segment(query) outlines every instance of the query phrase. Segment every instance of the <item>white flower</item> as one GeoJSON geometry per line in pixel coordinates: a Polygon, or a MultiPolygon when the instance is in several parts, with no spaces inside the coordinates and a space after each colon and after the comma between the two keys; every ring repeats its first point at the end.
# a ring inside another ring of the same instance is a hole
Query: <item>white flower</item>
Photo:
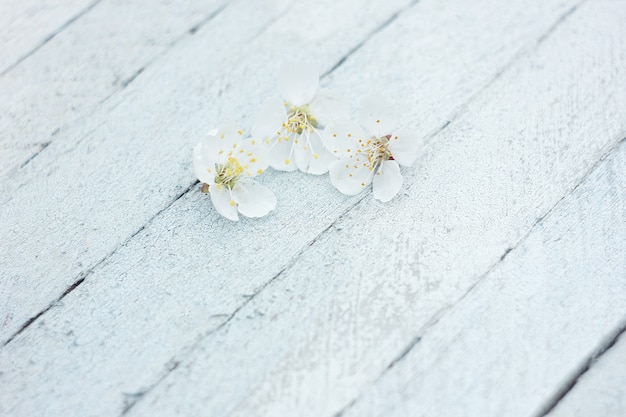
{"type": "Polygon", "coordinates": [[[203,184],[203,192],[207,188],[214,206],[220,214],[230,220],[238,221],[238,212],[247,217],[263,217],[276,207],[276,199],[272,191],[258,183],[252,178],[262,173],[264,169],[268,166],[267,151],[260,141],[252,139],[242,139],[243,132],[231,122],[226,122],[218,129],[213,130],[194,148],[193,157],[193,165],[196,176],[203,184]]]}
{"type": "Polygon", "coordinates": [[[384,202],[391,200],[400,190],[403,180],[399,165],[409,166],[416,160],[420,145],[417,135],[407,130],[395,130],[395,118],[391,106],[386,98],[379,96],[370,96],[361,100],[359,120],[370,134],[365,134],[359,125],[350,120],[340,120],[333,122],[326,127],[324,134],[328,148],[341,159],[331,165],[329,171],[332,184],[341,192],[348,195],[357,195],[372,182],[374,198],[384,202]]]}
{"type": "Polygon", "coordinates": [[[344,101],[326,91],[318,91],[319,75],[311,66],[303,64],[291,64],[283,68],[278,77],[278,89],[286,101],[275,98],[266,100],[256,117],[255,124],[252,131],[253,136],[264,139],[270,146],[270,163],[273,168],[285,171],[292,171],[299,169],[304,172],[318,175],[326,173],[330,164],[336,159],[324,146],[322,134],[318,129],[331,120],[348,117],[350,108],[344,101]]]}

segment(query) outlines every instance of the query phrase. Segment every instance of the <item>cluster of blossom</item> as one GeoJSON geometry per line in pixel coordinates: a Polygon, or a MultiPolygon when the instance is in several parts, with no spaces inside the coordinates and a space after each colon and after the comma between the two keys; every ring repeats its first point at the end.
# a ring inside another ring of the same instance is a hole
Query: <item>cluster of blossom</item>
{"type": "Polygon", "coordinates": [[[284,99],[267,99],[258,112],[250,138],[243,138],[243,131],[232,122],[228,122],[211,131],[194,149],[193,162],[195,174],[202,183],[202,192],[208,192],[217,211],[229,220],[238,221],[238,212],[247,217],[263,217],[276,207],[276,198],[272,191],[254,180],[269,166],[276,170],[289,171],[298,170],[318,176],[329,171],[331,183],[341,192],[348,195],[356,195],[372,184],[374,198],[384,202],[391,200],[399,191],[403,181],[399,165],[410,166],[418,156],[418,136],[407,130],[397,130],[392,107],[385,97],[371,96],[361,99],[357,124],[350,119],[349,106],[331,92],[319,89],[319,75],[307,65],[293,64],[283,69],[279,75],[278,88],[284,99]]]}

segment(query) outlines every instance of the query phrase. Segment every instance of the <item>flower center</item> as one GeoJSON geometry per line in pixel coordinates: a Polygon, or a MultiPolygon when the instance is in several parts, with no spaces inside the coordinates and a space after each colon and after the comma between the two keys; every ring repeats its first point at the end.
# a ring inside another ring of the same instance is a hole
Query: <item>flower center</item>
{"type": "Polygon", "coordinates": [[[215,175],[214,180],[215,184],[223,185],[227,188],[232,190],[238,178],[243,172],[244,168],[235,157],[229,156],[226,161],[222,164],[216,164],[216,170],[217,174],[215,175]]]}
{"type": "Polygon", "coordinates": [[[391,135],[381,137],[376,137],[374,136],[367,140],[359,140],[361,147],[361,152],[367,154],[367,158],[371,169],[378,167],[383,162],[394,158],[388,147],[389,142],[391,135]]]}
{"type": "Polygon", "coordinates": [[[306,131],[313,132],[318,125],[318,123],[313,115],[311,115],[308,108],[308,105],[296,106],[290,106],[289,103],[284,103],[288,110],[287,120],[283,124],[283,130],[287,133],[294,133],[301,134],[306,131]]]}

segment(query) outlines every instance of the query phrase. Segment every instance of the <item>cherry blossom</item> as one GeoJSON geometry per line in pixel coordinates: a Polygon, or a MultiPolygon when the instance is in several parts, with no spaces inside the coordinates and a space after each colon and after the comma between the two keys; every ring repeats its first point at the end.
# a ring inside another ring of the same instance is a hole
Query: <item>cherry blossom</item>
{"type": "Polygon", "coordinates": [[[268,166],[267,150],[258,139],[243,139],[243,131],[231,122],[226,122],[220,128],[210,131],[204,139],[193,149],[193,165],[196,176],[203,184],[203,191],[208,192],[217,211],[229,220],[239,221],[238,212],[247,217],[263,217],[276,207],[276,198],[272,191],[268,188],[259,184],[253,178],[261,174],[268,166]]]}
{"type": "Polygon", "coordinates": [[[365,189],[369,184],[373,184],[373,194],[376,199],[386,202],[392,199],[400,190],[403,180],[400,170],[400,165],[411,166],[416,159],[422,143],[415,133],[405,129],[396,130],[396,116],[390,103],[385,97],[373,95],[361,100],[358,118],[365,131],[354,121],[347,119],[331,122],[324,131],[325,140],[328,147],[339,160],[331,164],[329,171],[331,182],[340,192],[349,195],[356,195],[365,189]]]}
{"type": "Polygon", "coordinates": [[[284,67],[278,77],[278,88],[284,99],[272,98],[265,101],[257,115],[252,132],[254,137],[262,138],[270,148],[270,165],[276,169],[286,171],[300,170],[304,172],[318,175],[326,173],[330,164],[335,161],[335,157],[325,147],[322,134],[320,130],[325,124],[335,119],[349,117],[349,107],[344,101],[328,91],[319,89],[319,74],[308,64],[291,64],[284,67]]]}

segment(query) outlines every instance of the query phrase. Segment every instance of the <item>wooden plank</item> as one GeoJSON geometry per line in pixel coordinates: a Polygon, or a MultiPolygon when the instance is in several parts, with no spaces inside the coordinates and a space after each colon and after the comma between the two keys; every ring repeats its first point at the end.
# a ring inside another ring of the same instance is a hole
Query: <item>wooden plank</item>
{"type": "MultiPolygon", "coordinates": [[[[420,331],[421,341],[371,388],[366,391],[343,415],[348,416],[426,416],[437,415],[536,416],[553,395],[569,382],[575,372],[619,330],[626,326],[626,236],[622,225],[626,224],[626,141],[575,192],[560,203],[547,218],[539,222],[520,246],[516,248],[472,291],[434,326],[420,331]]],[[[596,397],[585,397],[586,403],[600,403],[596,397]]],[[[591,412],[579,415],[604,416],[608,414],[591,412]]],[[[626,407],[622,407],[617,415],[625,415],[626,407]]]]}
{"type": "Polygon", "coordinates": [[[132,2],[104,1],[56,37],[16,69],[0,78],[0,90],[5,98],[0,103],[0,177],[21,166],[56,139],[61,131],[78,119],[88,117],[96,107],[127,86],[156,59],[174,45],[188,36],[210,17],[222,6],[223,0],[193,1],[180,5],[165,1],[140,0],[132,2]]]}
{"type": "MultiPolygon", "coordinates": [[[[535,52],[507,70],[440,134],[435,137],[416,169],[406,171],[407,194],[383,206],[368,198],[355,207],[298,257],[298,261],[265,287],[220,328],[202,340],[192,352],[174,356],[179,365],[164,381],[148,392],[128,415],[210,414],[236,416],[287,415],[333,415],[344,407],[417,341],[416,337],[466,294],[567,193],[576,187],[602,156],[610,152],[625,135],[626,125],[620,114],[625,107],[623,13],[616,13],[610,2],[586,3],[541,38],[535,52]]],[[[352,78],[357,69],[365,71],[356,56],[333,76],[356,92],[368,73],[352,78]]],[[[401,98],[411,82],[388,83],[388,95],[401,98]]],[[[465,39],[471,39],[471,30],[457,22],[443,27],[456,29],[465,39]]],[[[426,1],[417,6],[411,22],[416,26],[419,7],[437,7],[426,1]]],[[[434,55],[427,50],[414,54],[422,59],[434,55]]],[[[380,52],[374,38],[366,47],[380,52]]],[[[240,286],[239,282],[228,278],[223,285],[240,286]]],[[[615,322],[616,314],[602,318],[615,322]]],[[[614,276],[617,270],[610,266],[607,271],[614,276]]],[[[422,93],[410,98],[430,96],[422,93]]]]}
{"type": "Polygon", "coordinates": [[[102,0],[59,0],[42,2],[37,0],[3,0],[0,6],[0,77],[16,65],[89,11],[102,0]]]}
{"type": "MultiPolygon", "coordinates": [[[[107,398],[98,402],[98,406],[115,408],[122,400],[121,392],[129,393],[129,405],[168,374],[193,347],[195,342],[221,325],[244,304],[249,295],[263,287],[312,239],[359,199],[346,199],[331,188],[327,178],[270,172],[264,181],[278,191],[280,209],[263,220],[232,224],[218,217],[205,197],[196,192],[186,194],[103,264],[80,286],[2,350],[0,364],[6,364],[3,380],[12,396],[6,407],[10,410],[24,410],[50,403],[50,398],[62,399],[66,410],[80,409],[86,398],[107,398]],[[81,391],[76,390],[76,378],[67,378],[67,368],[80,375],[81,391]]],[[[445,99],[449,105],[432,105],[444,110],[419,131],[425,134],[444,123],[523,51],[533,45],[568,9],[567,4],[546,2],[530,8],[521,2],[497,10],[490,2],[470,5],[460,1],[452,6],[460,13],[450,17],[448,4],[424,1],[368,42],[327,84],[353,92],[356,96],[367,91],[367,70],[379,75],[378,67],[361,63],[381,52],[381,45],[385,45],[389,56],[397,55],[418,38],[424,41],[413,44],[415,61],[398,60],[398,68],[380,79],[400,77],[396,83],[389,83],[389,92],[406,106],[417,96],[424,98],[424,115],[430,103],[445,99]],[[428,72],[465,50],[464,59],[452,60],[446,71],[428,72]],[[477,17],[484,24],[480,28],[475,25],[477,17]],[[430,74],[427,81],[421,79],[423,73],[430,74]],[[487,27],[492,36],[482,35],[487,27]]],[[[220,380],[224,385],[203,392],[220,395],[198,402],[208,406],[204,413],[229,409],[247,396],[261,374],[252,374],[250,381],[220,380]],[[235,390],[228,389],[231,383],[239,384],[235,390]]],[[[273,341],[282,340],[267,316],[245,307],[247,324],[257,323],[272,331],[273,341]]],[[[593,159],[604,145],[593,142],[571,151],[579,165],[585,166],[580,150],[593,159]]],[[[283,330],[307,330],[304,312],[298,312],[283,330]]],[[[261,298],[281,308],[297,308],[293,293],[282,300],[261,298]]],[[[282,19],[268,33],[272,41],[284,38],[282,19]]],[[[330,277],[314,275],[310,280],[337,291],[330,277]]],[[[290,345],[269,345],[275,355],[265,365],[270,366],[290,345]]],[[[229,101],[240,95],[248,100],[250,85],[243,83],[229,101]]],[[[307,282],[301,288],[289,286],[288,291],[296,291],[306,301],[307,282]]],[[[551,191],[557,195],[573,183],[565,180],[551,191]]],[[[248,360],[242,355],[237,363],[228,364],[235,373],[248,360]]],[[[442,161],[457,153],[449,145],[443,149],[442,161]]],[[[460,137],[446,136],[442,139],[458,146],[460,137]]],[[[251,44],[250,50],[264,50],[262,41],[251,44]]],[[[263,330],[252,326],[248,331],[258,336],[263,330]]],[[[192,389],[180,399],[199,396],[192,389]]],[[[417,173],[408,173],[408,181],[414,182],[417,173]]],[[[244,102],[224,105],[247,107],[244,102]]],[[[477,154],[485,157],[480,142],[477,154]]],[[[213,353],[225,355],[220,347],[213,353]]],[[[334,35],[329,27],[327,40],[334,35]]],[[[312,299],[303,304],[306,311],[312,299]]],[[[250,339],[237,339],[245,345],[250,339]]],[[[441,188],[441,181],[430,185],[441,188]]],[[[292,333],[294,344],[300,339],[292,333]]],[[[244,355],[239,346],[234,352],[244,355]]],[[[494,161],[497,150],[488,159],[494,161]]],[[[441,179],[449,181],[451,173],[441,179]]],[[[435,188],[429,190],[432,200],[435,188]]],[[[325,300],[314,300],[324,306],[325,300]]],[[[242,321],[241,313],[234,320],[242,321]]]]}
{"type": "MultiPolygon", "coordinates": [[[[575,385],[547,416],[552,417],[578,417],[591,416],[620,417],[626,415],[626,335],[622,334],[616,343],[596,361],[591,365],[591,369],[576,381],[575,385]]],[[[626,235],[625,231],[621,228],[622,234],[626,235]]],[[[616,230],[620,230],[619,224],[616,230]]]]}

